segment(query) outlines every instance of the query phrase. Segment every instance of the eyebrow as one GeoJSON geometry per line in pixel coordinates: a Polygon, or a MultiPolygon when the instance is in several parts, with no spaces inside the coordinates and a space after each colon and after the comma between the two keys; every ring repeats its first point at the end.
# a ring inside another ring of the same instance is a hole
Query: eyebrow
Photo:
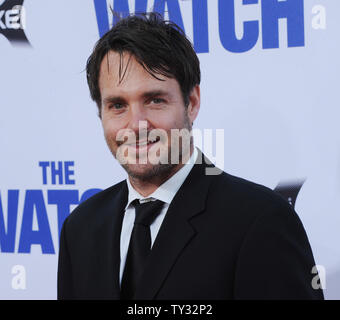
{"type": "Polygon", "coordinates": [[[152,90],[154,91],[149,91],[144,93],[143,96],[144,98],[148,98],[156,96],[169,96],[169,93],[167,91],[161,90],[152,90]]]}
{"type": "Polygon", "coordinates": [[[103,102],[104,104],[111,103],[115,103],[125,101],[125,99],[119,96],[109,96],[105,98],[104,97],[103,102]]]}
{"type": "MultiPolygon", "coordinates": [[[[157,96],[169,96],[169,94],[167,91],[161,90],[153,90],[145,92],[141,96],[145,99],[157,96]]],[[[126,99],[121,96],[109,96],[105,98],[104,97],[103,102],[104,104],[111,103],[115,103],[125,101],[125,100],[126,99]]]]}

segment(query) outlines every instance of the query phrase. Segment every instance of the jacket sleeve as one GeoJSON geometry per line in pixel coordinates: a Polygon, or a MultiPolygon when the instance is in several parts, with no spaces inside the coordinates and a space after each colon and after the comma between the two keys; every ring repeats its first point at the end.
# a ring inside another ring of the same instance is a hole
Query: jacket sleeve
{"type": "Polygon", "coordinates": [[[58,300],[71,299],[73,298],[72,279],[72,270],[70,257],[68,249],[67,242],[66,231],[67,219],[66,219],[61,230],[60,238],[59,253],[58,264],[57,287],[57,296],[58,300]]]}
{"type": "Polygon", "coordinates": [[[238,256],[236,271],[234,291],[234,295],[236,299],[263,299],[267,300],[272,299],[299,300],[324,299],[322,289],[314,289],[312,285],[312,280],[316,275],[311,272],[315,264],[311,248],[304,228],[299,218],[291,206],[287,202],[287,206],[284,205],[275,212],[267,212],[258,217],[251,227],[244,240],[238,256]]]}

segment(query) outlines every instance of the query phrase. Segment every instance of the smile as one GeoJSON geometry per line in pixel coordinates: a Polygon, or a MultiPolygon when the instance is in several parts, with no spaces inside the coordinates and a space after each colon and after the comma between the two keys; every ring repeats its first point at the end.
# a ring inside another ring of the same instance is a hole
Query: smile
{"type": "Polygon", "coordinates": [[[153,139],[146,140],[142,141],[139,141],[135,143],[129,143],[124,145],[126,145],[130,147],[143,148],[141,147],[149,146],[156,143],[160,141],[160,137],[156,137],[153,139]]]}

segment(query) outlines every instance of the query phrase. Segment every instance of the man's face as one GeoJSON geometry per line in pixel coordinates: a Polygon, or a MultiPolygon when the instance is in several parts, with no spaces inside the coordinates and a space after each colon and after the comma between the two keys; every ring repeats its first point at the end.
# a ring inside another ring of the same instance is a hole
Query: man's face
{"type": "Polygon", "coordinates": [[[171,172],[184,161],[188,158],[190,151],[189,147],[185,147],[181,138],[179,148],[174,142],[172,129],[184,129],[191,130],[191,124],[196,117],[199,109],[200,95],[198,85],[194,88],[189,98],[189,105],[185,107],[182,94],[177,80],[157,74],[157,78],[165,81],[160,81],[151,75],[128,53],[123,54],[121,73],[125,73],[122,81],[120,82],[119,72],[120,64],[120,54],[110,51],[104,58],[101,64],[99,78],[99,86],[101,94],[101,118],[106,141],[112,153],[122,165],[130,176],[143,180],[147,180],[171,172]],[[171,153],[176,154],[177,150],[179,154],[179,162],[171,163],[171,153]],[[151,139],[149,133],[156,134],[151,139]]]}

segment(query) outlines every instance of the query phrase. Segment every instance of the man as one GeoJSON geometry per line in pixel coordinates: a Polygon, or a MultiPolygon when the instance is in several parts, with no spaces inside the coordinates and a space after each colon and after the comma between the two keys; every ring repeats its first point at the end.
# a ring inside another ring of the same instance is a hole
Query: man
{"type": "Polygon", "coordinates": [[[180,130],[191,130],[200,108],[200,76],[199,61],[189,41],[176,25],[164,22],[155,14],[124,18],[99,40],[87,63],[87,77],[92,98],[97,104],[108,147],[129,175],[127,179],[101,192],[79,205],[65,221],[61,232],[58,274],[58,299],[323,299],[322,291],[313,289],[311,270],[315,264],[306,234],[300,220],[288,202],[267,188],[224,173],[207,171],[215,168],[193,144],[193,140],[179,134],[180,130]]]}

